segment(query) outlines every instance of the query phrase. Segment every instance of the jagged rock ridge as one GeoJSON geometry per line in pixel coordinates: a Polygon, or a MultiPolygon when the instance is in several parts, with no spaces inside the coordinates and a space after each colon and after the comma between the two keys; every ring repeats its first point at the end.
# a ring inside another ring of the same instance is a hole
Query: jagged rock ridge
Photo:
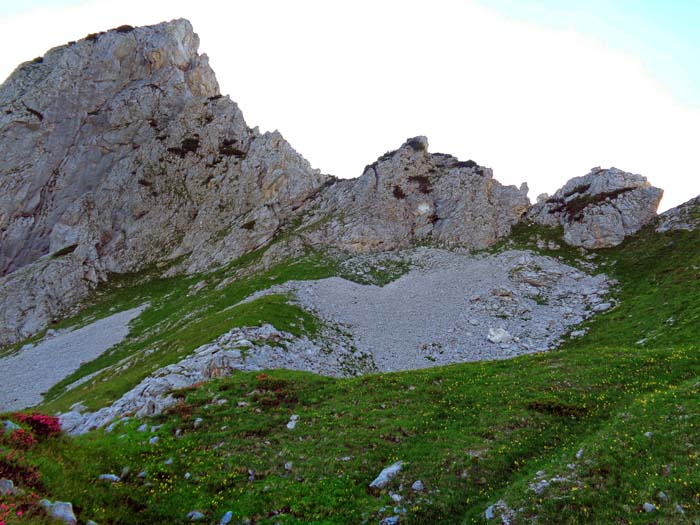
{"type": "Polygon", "coordinates": [[[313,169],[277,132],[261,134],[247,126],[237,105],[221,93],[206,56],[197,54],[198,37],[185,19],[148,27],[133,28],[125,26],[50,50],[43,58],[22,64],[0,88],[0,147],[6,154],[0,170],[0,266],[2,305],[0,312],[0,344],[8,344],[35,333],[52,320],[63,317],[91,288],[114,272],[132,272],[153,264],[178,260],[177,270],[200,271],[221,264],[266,244],[284,226],[307,213],[306,226],[323,217],[335,217],[322,228],[307,228],[309,241],[358,250],[404,246],[416,239],[433,238],[480,248],[505,234],[529,204],[524,191],[501,187],[486,170],[473,165],[463,166],[455,159],[426,154],[427,142],[420,138],[374,164],[360,179],[340,182],[313,169]],[[452,229],[464,219],[471,227],[482,212],[489,221],[472,237],[468,229],[452,229]]]}
{"type": "Polygon", "coordinates": [[[311,243],[318,244],[331,244],[353,251],[370,251],[403,248],[415,242],[429,241],[441,245],[458,245],[476,249],[485,248],[507,234],[528,208],[527,187],[504,186],[493,179],[492,170],[478,165],[473,161],[461,161],[450,155],[428,152],[428,140],[424,137],[416,137],[406,141],[398,150],[387,153],[366,168],[359,179],[340,181],[321,195],[317,202],[312,202],[305,224],[319,224],[306,235],[311,243]]]}
{"type": "MultiPolygon", "coordinates": [[[[0,347],[23,339],[71,313],[93,288],[114,273],[134,272],[157,264],[172,273],[205,271],[270,243],[280,232],[293,230],[295,245],[280,243],[274,247],[279,257],[310,247],[332,246],[355,252],[397,249],[420,243],[482,249],[506,235],[528,209],[527,186],[503,186],[494,179],[490,169],[443,154],[429,153],[426,137],[416,137],[369,165],[358,179],[340,180],[313,169],[277,132],[262,134],[248,127],[237,105],[221,93],[206,56],[198,54],[199,40],[188,21],[182,19],[147,27],[124,26],[52,49],[44,57],[22,64],[0,88],[0,148],[5,154],[0,169],[0,347]]],[[[551,200],[530,211],[530,217],[545,224],[564,223],[568,243],[590,247],[615,243],[652,217],[661,191],[611,169],[596,178],[586,196],[598,185],[624,181],[610,191],[626,190],[608,204],[585,207],[581,219],[553,208],[562,204],[551,200]]],[[[569,186],[586,182],[571,182],[556,194],[569,204],[569,186]]]]}

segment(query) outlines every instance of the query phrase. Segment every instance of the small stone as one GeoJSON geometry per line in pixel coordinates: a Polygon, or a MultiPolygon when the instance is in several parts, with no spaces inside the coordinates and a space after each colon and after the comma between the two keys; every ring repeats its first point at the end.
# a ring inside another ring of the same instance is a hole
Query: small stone
{"type": "Polygon", "coordinates": [[[648,431],[644,433],[644,436],[647,438],[651,438],[652,436],[652,432],[650,431],[648,431]]]}
{"type": "Polygon", "coordinates": [[[550,485],[550,481],[549,481],[545,479],[539,481],[530,487],[537,495],[542,495],[545,491],[550,485]]]}
{"type": "Polygon", "coordinates": [[[4,420],[3,423],[3,427],[5,432],[10,432],[10,433],[21,428],[20,426],[9,420],[4,420]]]}
{"type": "Polygon", "coordinates": [[[172,465],[174,463],[174,459],[171,457],[164,462],[165,465],[172,465]]]}
{"type": "Polygon", "coordinates": [[[397,515],[389,517],[386,517],[380,521],[380,525],[397,525],[399,524],[400,516],[397,515]]]}
{"type": "Polygon", "coordinates": [[[680,504],[677,504],[675,508],[677,513],[684,515],[685,515],[685,512],[683,508],[680,504]]]}
{"type": "Polygon", "coordinates": [[[414,492],[421,492],[425,490],[424,483],[420,480],[418,480],[413,483],[411,487],[414,492]]]}
{"type": "Polygon", "coordinates": [[[0,495],[15,495],[16,491],[13,481],[8,479],[0,479],[0,495]]]}
{"type": "Polygon", "coordinates": [[[390,466],[383,469],[377,477],[370,483],[369,487],[374,488],[381,489],[387,486],[392,479],[401,471],[403,463],[402,461],[398,461],[390,466]]]}
{"type": "Polygon", "coordinates": [[[402,496],[398,494],[392,493],[390,496],[392,500],[396,503],[398,503],[402,500],[402,496]]]}
{"type": "Polygon", "coordinates": [[[137,474],[137,477],[142,479],[146,478],[147,474],[146,471],[142,471],[137,474]]]}
{"type": "Polygon", "coordinates": [[[643,506],[643,508],[644,512],[649,513],[654,512],[658,509],[657,508],[654,504],[647,502],[645,502],[643,506]]]}
{"type": "Polygon", "coordinates": [[[191,521],[197,521],[201,520],[205,518],[205,516],[202,512],[198,511],[191,511],[185,516],[191,521]]]}
{"type": "Polygon", "coordinates": [[[65,502],[57,501],[53,503],[43,498],[40,503],[51,517],[55,518],[62,521],[68,525],[76,525],[77,520],[70,502],[65,502]]]}
{"type": "Polygon", "coordinates": [[[291,471],[293,467],[293,462],[286,462],[284,466],[284,469],[287,471],[291,471]]]}
{"type": "Polygon", "coordinates": [[[593,307],[593,311],[598,313],[607,311],[608,310],[612,307],[611,303],[605,302],[604,303],[600,303],[596,305],[593,307]]]}
{"type": "Polygon", "coordinates": [[[195,419],[193,423],[193,428],[198,428],[201,424],[203,421],[203,419],[198,417],[198,418],[195,419]]]}
{"type": "Polygon", "coordinates": [[[124,478],[129,474],[130,470],[130,468],[128,467],[124,467],[121,472],[120,477],[121,478],[123,479],[124,478]]]}
{"type": "Polygon", "coordinates": [[[148,425],[145,423],[144,423],[138,427],[137,430],[139,432],[146,432],[148,429],[148,425]]]}
{"type": "Polygon", "coordinates": [[[490,328],[488,334],[487,338],[491,343],[498,344],[502,344],[509,343],[512,339],[511,334],[502,328],[490,328]]]}
{"type": "Polygon", "coordinates": [[[159,437],[158,436],[154,436],[149,439],[149,444],[153,445],[157,443],[159,441],[159,437]]]}
{"type": "Polygon", "coordinates": [[[575,457],[577,459],[581,459],[582,455],[583,457],[584,449],[579,449],[576,454],[575,457]]]}
{"type": "Polygon", "coordinates": [[[228,525],[232,520],[233,516],[233,512],[231,511],[227,511],[222,517],[219,523],[219,525],[228,525]]]}
{"type": "Polygon", "coordinates": [[[102,474],[97,478],[100,480],[109,481],[113,483],[119,482],[120,481],[120,477],[114,474],[102,474]]]}
{"type": "Polygon", "coordinates": [[[668,495],[663,491],[659,491],[658,495],[657,493],[657,498],[661,501],[667,502],[669,499],[668,495]]]}
{"type": "Polygon", "coordinates": [[[191,478],[191,474],[190,472],[186,472],[184,476],[184,479],[189,480],[191,478]]]}

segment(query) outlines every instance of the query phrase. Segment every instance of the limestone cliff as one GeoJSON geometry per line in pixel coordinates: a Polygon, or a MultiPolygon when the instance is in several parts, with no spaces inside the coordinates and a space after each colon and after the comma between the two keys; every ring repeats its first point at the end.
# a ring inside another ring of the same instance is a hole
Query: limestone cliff
{"type": "Polygon", "coordinates": [[[424,137],[415,137],[406,141],[398,150],[388,152],[366,168],[358,179],[341,181],[324,191],[316,201],[310,203],[303,227],[309,229],[308,238],[314,244],[331,244],[344,249],[355,251],[387,250],[406,247],[417,242],[482,249],[509,233],[511,228],[528,209],[527,186],[503,186],[494,179],[491,169],[480,166],[472,160],[460,161],[451,155],[428,152],[428,140],[424,137]]]}
{"type": "Polygon", "coordinates": [[[44,57],[21,65],[0,88],[0,149],[4,154],[0,167],[0,276],[7,275],[0,283],[0,345],[23,338],[62,315],[97,282],[107,279],[110,272],[127,272],[182,257],[184,266],[195,269],[234,258],[268,242],[280,224],[329,179],[315,170],[276,132],[261,134],[247,126],[237,105],[222,94],[205,55],[197,54],[198,37],[185,19],[148,27],[122,27],[50,50],[44,57]],[[202,252],[212,254],[203,261],[202,252]]]}

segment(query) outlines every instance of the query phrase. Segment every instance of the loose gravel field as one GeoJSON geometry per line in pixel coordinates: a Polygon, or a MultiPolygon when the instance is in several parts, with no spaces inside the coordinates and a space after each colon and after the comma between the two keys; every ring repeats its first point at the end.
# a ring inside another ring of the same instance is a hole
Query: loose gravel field
{"type": "Polygon", "coordinates": [[[0,360],[0,412],[24,409],[40,403],[44,392],[79,368],[81,364],[94,359],[127,336],[130,321],[137,317],[146,306],[136,308],[118,313],[78,329],[46,337],[36,344],[0,360]]]}

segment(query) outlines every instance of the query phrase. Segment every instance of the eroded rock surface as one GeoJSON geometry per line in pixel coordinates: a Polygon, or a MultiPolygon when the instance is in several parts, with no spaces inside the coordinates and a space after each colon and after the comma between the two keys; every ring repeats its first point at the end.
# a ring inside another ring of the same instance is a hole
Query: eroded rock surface
{"type": "MultiPolygon", "coordinates": [[[[373,162],[357,179],[340,180],[315,170],[277,132],[261,133],[247,125],[237,105],[221,93],[206,56],[198,53],[199,39],[186,19],[145,27],[121,27],[49,50],[44,57],[22,64],[0,88],[0,149],[5,153],[0,168],[0,347],[17,342],[75,311],[89,291],[115,274],[157,267],[170,274],[206,271],[280,239],[269,251],[268,260],[280,260],[308,249],[329,246],[352,252],[370,252],[406,248],[419,243],[482,250],[506,235],[528,209],[527,186],[503,186],[494,179],[491,169],[441,153],[429,153],[426,137],[415,137],[373,162]]],[[[551,198],[530,210],[529,217],[545,225],[564,224],[567,243],[586,247],[613,246],[651,219],[662,194],[642,177],[610,169],[574,179],[551,198]]]]}
{"type": "Polygon", "coordinates": [[[592,249],[616,246],[622,242],[625,237],[635,233],[654,218],[663,193],[661,189],[653,187],[643,176],[625,172],[615,168],[606,169],[594,168],[588,175],[571,179],[551,197],[545,196],[529,210],[528,217],[537,223],[549,226],[561,225],[564,229],[564,241],[571,245],[592,249]]]}
{"type": "Polygon", "coordinates": [[[0,150],[4,151],[0,172],[0,288],[4,296],[0,306],[0,346],[27,337],[61,314],[112,272],[128,272],[183,257],[179,269],[197,271],[237,257],[268,242],[300,205],[330,179],[312,168],[277,132],[263,134],[249,128],[236,104],[219,93],[218,84],[205,56],[197,53],[199,39],[185,19],[148,27],[120,28],[53,49],[40,60],[22,64],[0,88],[0,150]]]}
{"type": "Polygon", "coordinates": [[[299,304],[326,321],[338,325],[352,336],[356,348],[371,355],[379,371],[396,371],[487,359],[503,359],[556,347],[567,332],[594,313],[599,305],[611,302],[605,299],[610,292],[610,283],[604,274],[591,275],[548,257],[542,257],[526,251],[509,251],[494,255],[469,256],[438,249],[416,249],[412,255],[414,269],[383,287],[359,284],[336,277],[314,281],[292,282],[273,288],[273,292],[292,292],[299,304]]]}
{"type": "MultiPolygon", "coordinates": [[[[612,283],[604,274],[592,275],[548,257],[542,257],[526,251],[508,251],[495,255],[467,255],[431,248],[420,248],[400,253],[413,269],[384,287],[357,283],[336,277],[314,281],[289,282],[252,295],[247,302],[272,293],[290,293],[294,302],[318,315],[323,322],[319,335],[297,337],[269,326],[236,328],[195,350],[191,356],[157,371],[110,406],[93,413],[83,413],[80,406],[61,416],[62,427],[72,433],[83,433],[129,415],[145,416],[157,414],[175,403],[170,391],[214,378],[226,376],[236,370],[253,371],[274,368],[302,370],[338,377],[377,372],[404,370],[486,359],[502,359],[555,348],[574,327],[598,311],[597,305],[615,303],[609,296],[612,283]]],[[[355,277],[363,278],[360,265],[372,270],[387,263],[386,254],[369,255],[363,254],[347,261],[347,266],[356,269],[355,277]]],[[[125,368],[140,358],[136,354],[115,366],[125,368]]],[[[391,261],[400,255],[392,254],[391,261]]]]}
{"type": "Polygon", "coordinates": [[[696,197],[680,205],[665,212],[659,216],[659,223],[655,231],[664,232],[674,230],[686,230],[691,231],[700,228],[700,197],[696,197]]]}
{"type": "Polygon", "coordinates": [[[78,329],[46,334],[43,340],[31,345],[27,345],[15,354],[0,359],[0,412],[24,409],[40,403],[43,399],[43,393],[75,371],[84,363],[95,359],[114,345],[122,341],[128,334],[130,322],[142,312],[145,306],[117,313],[78,329]]]}
{"type": "Polygon", "coordinates": [[[170,393],[175,389],[187,387],[203,381],[230,375],[235,370],[253,371],[274,368],[305,370],[331,376],[349,376],[376,370],[370,355],[354,349],[351,342],[346,336],[327,328],[314,340],[279,331],[270,325],[264,325],[260,327],[235,328],[212,342],[196,349],[192,355],[175,364],[164,367],[148,377],[110,406],[93,413],[82,413],[81,406],[61,415],[61,427],[70,434],[80,434],[106,425],[114,420],[127,415],[144,416],[158,414],[176,402],[170,393]]]}
{"type": "Polygon", "coordinates": [[[356,252],[387,250],[407,247],[416,242],[430,241],[435,244],[479,249],[487,247],[510,232],[511,228],[528,209],[527,186],[503,186],[495,180],[491,169],[480,166],[473,161],[461,161],[450,155],[429,152],[426,137],[415,137],[406,141],[399,149],[385,154],[366,168],[358,179],[340,181],[325,191],[310,205],[302,227],[307,229],[306,237],[311,244],[330,245],[356,252]]]}

